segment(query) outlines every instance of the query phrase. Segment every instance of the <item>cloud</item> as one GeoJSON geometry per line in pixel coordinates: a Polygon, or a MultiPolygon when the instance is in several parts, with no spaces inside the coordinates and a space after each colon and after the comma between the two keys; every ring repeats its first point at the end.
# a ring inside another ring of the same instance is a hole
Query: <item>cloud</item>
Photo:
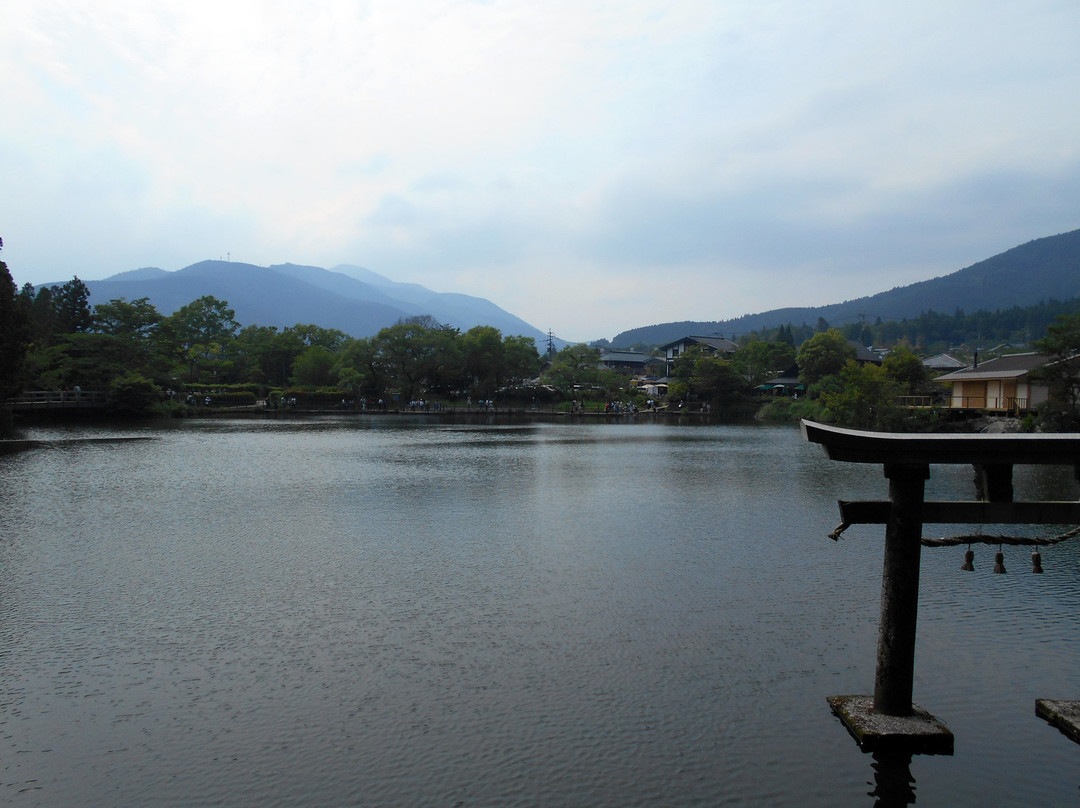
{"type": "Polygon", "coordinates": [[[574,339],[606,335],[647,322],[731,317],[776,306],[825,303],[948,272],[1019,243],[1079,226],[1080,110],[1072,99],[1080,79],[1080,8],[1065,2],[909,3],[901,8],[853,2],[590,2],[331,1],[310,7],[260,0],[171,4],[12,0],[0,33],[0,78],[5,90],[0,152],[0,218],[7,260],[18,281],[103,276],[149,263],[171,269],[226,253],[253,263],[360,264],[399,280],[488,297],[529,321],[574,339]]]}

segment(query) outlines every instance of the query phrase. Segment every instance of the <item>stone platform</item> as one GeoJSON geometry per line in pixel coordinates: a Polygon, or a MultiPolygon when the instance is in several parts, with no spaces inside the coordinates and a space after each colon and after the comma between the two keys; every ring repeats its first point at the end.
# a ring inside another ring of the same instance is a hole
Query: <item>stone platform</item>
{"type": "Polygon", "coordinates": [[[1041,699],[1036,699],[1036,715],[1049,723],[1074,742],[1080,743],[1080,701],[1041,699]]]}
{"type": "Polygon", "coordinates": [[[841,721],[864,752],[905,752],[913,754],[930,754],[953,755],[954,735],[945,725],[928,712],[913,704],[910,716],[891,716],[873,712],[873,696],[863,695],[842,695],[826,697],[833,712],[841,721]]]}

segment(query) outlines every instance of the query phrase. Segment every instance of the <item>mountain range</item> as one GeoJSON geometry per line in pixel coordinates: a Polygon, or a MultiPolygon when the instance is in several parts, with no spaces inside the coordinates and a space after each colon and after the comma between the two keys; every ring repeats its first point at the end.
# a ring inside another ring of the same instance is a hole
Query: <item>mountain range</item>
{"type": "MultiPolygon", "coordinates": [[[[418,284],[396,282],[360,266],[339,265],[329,269],[288,263],[264,267],[238,262],[208,260],[172,272],[153,267],[124,272],[99,281],[86,281],[92,305],[121,297],[131,300],[147,297],[161,313],[168,314],[206,294],[227,301],[242,325],[256,324],[281,328],[303,323],[338,329],[354,337],[370,336],[402,319],[425,315],[464,331],[478,325],[492,325],[505,335],[532,336],[543,350],[548,335],[486,299],[462,294],[435,292],[418,284]]],[[[612,346],[661,345],[688,335],[737,335],[787,324],[816,324],[821,317],[831,325],[842,325],[864,318],[870,322],[909,319],[930,311],[941,313],[992,311],[1033,305],[1052,300],[1065,301],[1080,297],[1080,229],[1062,234],[1034,240],[952,273],[870,296],[824,306],[783,308],[722,321],[681,321],[634,328],[614,336],[612,346]]],[[[567,344],[556,339],[556,348],[567,344]]]]}
{"type": "Polygon", "coordinates": [[[396,282],[359,266],[340,265],[330,269],[288,263],[264,267],[238,262],[207,260],[173,272],[151,267],[124,272],[102,280],[86,281],[92,305],[123,297],[131,301],[145,297],[165,315],[207,294],[228,302],[242,326],[254,324],[282,328],[302,323],[337,329],[355,337],[367,337],[406,318],[426,315],[464,331],[478,325],[492,325],[505,335],[534,337],[540,347],[548,338],[543,332],[485,299],[462,294],[435,292],[417,284],[396,282]]]}
{"type": "Polygon", "coordinates": [[[865,318],[868,322],[901,320],[932,311],[950,315],[959,310],[966,312],[1006,310],[1016,306],[1025,307],[1052,300],[1065,301],[1080,297],[1080,229],[1034,240],[947,275],[869,296],[824,306],[783,308],[723,321],[683,321],[634,328],[616,335],[611,344],[615,346],[662,345],[689,335],[735,335],[787,325],[815,324],[823,317],[830,325],[839,326],[865,318]]]}

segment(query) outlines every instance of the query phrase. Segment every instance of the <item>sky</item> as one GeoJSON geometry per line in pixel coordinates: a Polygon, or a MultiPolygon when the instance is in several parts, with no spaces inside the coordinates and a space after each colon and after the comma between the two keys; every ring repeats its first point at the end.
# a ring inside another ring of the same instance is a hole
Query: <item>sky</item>
{"type": "Polygon", "coordinates": [[[721,320],[786,306],[825,305],[944,275],[1027,241],[1080,228],[1080,8],[1076,0],[870,3],[860,0],[331,0],[303,4],[281,0],[139,0],[7,0],[0,29],[0,233],[3,255],[17,284],[99,278],[148,265],[172,271],[212,257],[257,264],[359,265],[397,281],[485,297],[538,328],[570,341],[591,340],[656,322],[721,320]]]}

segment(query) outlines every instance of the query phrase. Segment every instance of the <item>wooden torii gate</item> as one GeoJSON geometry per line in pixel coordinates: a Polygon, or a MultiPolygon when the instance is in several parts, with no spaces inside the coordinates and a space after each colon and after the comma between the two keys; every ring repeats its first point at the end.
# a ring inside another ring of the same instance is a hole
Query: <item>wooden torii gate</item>
{"type": "MultiPolygon", "coordinates": [[[[903,434],[860,431],[802,421],[805,439],[822,445],[830,460],[881,464],[889,484],[888,501],[839,502],[842,523],[833,536],[852,524],[886,524],[886,532],[874,696],[831,696],[827,701],[864,751],[895,749],[927,754],[952,754],[954,737],[939,720],[912,703],[922,532],[924,523],[959,524],[1080,524],[1080,502],[1014,502],[1011,470],[1014,465],[1040,464],[1071,465],[1080,480],[1080,434],[903,434]],[[983,496],[981,501],[924,502],[925,484],[933,464],[972,464],[983,496]]],[[[1080,742],[1080,702],[1056,702],[1039,699],[1035,712],[1074,740],[1080,742]]]]}

